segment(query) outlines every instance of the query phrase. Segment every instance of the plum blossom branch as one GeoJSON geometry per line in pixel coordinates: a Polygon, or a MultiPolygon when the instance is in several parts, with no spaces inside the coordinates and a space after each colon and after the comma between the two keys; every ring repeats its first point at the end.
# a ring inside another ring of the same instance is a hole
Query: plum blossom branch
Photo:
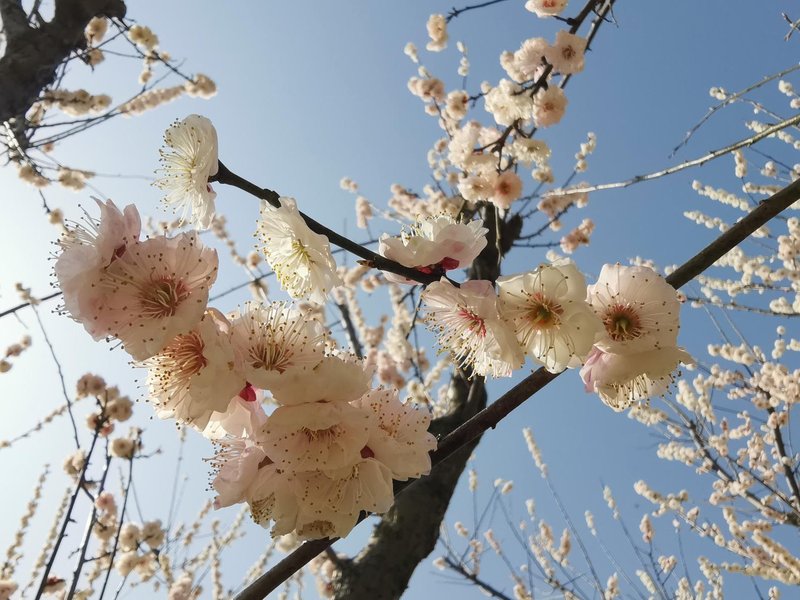
{"type": "MultiPolygon", "coordinates": [[[[441,274],[427,274],[413,268],[407,267],[384,257],[339,234],[303,213],[299,212],[312,232],[326,236],[330,242],[364,259],[371,267],[390,272],[426,285],[440,280],[441,274]]],[[[219,169],[217,174],[208,180],[236,187],[256,197],[265,201],[275,208],[280,208],[279,193],[266,188],[261,188],[229,170],[223,163],[219,161],[219,169]]]]}
{"type": "Polygon", "coordinates": [[[700,157],[657,171],[633,177],[623,181],[595,185],[581,186],[569,188],[568,193],[585,193],[604,190],[625,188],[641,182],[653,180],[704,164],[720,157],[749,146],[782,130],[800,123],[800,113],[764,129],[756,134],[719,149],[710,152],[700,157]]]}
{"type": "Polygon", "coordinates": [[[488,1],[473,5],[466,6],[461,8],[455,8],[454,6],[448,14],[446,19],[447,23],[448,23],[463,13],[468,11],[482,8],[496,4],[498,4],[507,1],[505,0],[488,0],[488,1]]]}
{"type": "MultiPolygon", "coordinates": [[[[762,202],[758,207],[682,265],[666,278],[667,282],[677,290],[712,265],[720,258],[772,218],[800,198],[800,179],[762,202]]],[[[498,424],[505,417],[558,376],[541,367],[517,384],[493,403],[479,412],[440,440],[437,449],[430,454],[433,469],[461,448],[498,424]]],[[[338,539],[324,538],[306,542],[257,579],[237,596],[235,600],[251,600],[263,598],[338,539]]],[[[399,484],[397,494],[420,480],[412,480],[407,485],[399,484]]]]}
{"type": "Polygon", "coordinates": [[[770,82],[783,77],[800,69],[800,64],[798,64],[766,77],[742,90],[728,96],[723,100],[709,109],[702,119],[689,130],[682,141],[674,148],[670,154],[670,158],[674,156],[680,149],[688,143],[690,139],[716,112],[741,98],[741,97],[750,92],[757,89],[770,82]]]}
{"type": "MultiPolygon", "coordinates": [[[[86,526],[81,544],[78,558],[73,573],[73,577],[67,597],[72,598],[77,588],[83,566],[86,561],[86,554],[91,536],[92,529],[97,515],[97,506],[93,503],[91,512],[87,521],[86,526]]],[[[112,456],[109,449],[107,440],[105,451],[105,462],[101,478],[98,485],[97,492],[98,495],[103,492],[112,456]]]]}

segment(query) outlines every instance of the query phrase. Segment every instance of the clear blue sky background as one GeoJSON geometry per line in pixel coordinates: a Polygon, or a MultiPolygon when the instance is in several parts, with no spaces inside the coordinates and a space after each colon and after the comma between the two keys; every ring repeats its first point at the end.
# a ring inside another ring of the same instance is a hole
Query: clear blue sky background
{"type": "MultiPolygon", "coordinates": [[[[405,86],[417,68],[401,53],[407,40],[425,47],[425,21],[431,12],[447,12],[453,2],[218,2],[132,3],[128,16],[152,28],[185,71],[208,73],[220,88],[211,102],[185,98],[134,119],[119,118],[59,145],[56,156],[67,165],[100,173],[151,176],[164,128],[173,120],[195,111],[210,117],[219,131],[221,157],[229,167],[256,182],[296,198],[306,212],[332,227],[356,233],[352,196],[337,187],[341,176],[354,177],[369,200],[384,206],[392,182],[418,190],[429,181],[425,152],[442,133],[405,86]]],[[[587,70],[570,81],[568,112],[562,123],[542,133],[553,149],[556,180],[563,180],[571,170],[574,155],[589,130],[597,133],[598,147],[583,178],[595,184],[623,179],[693,157],[746,136],[747,111],[738,107],[710,122],[674,160],[667,156],[712,102],[707,91],[714,84],[735,91],[796,62],[798,38],[784,43],[786,2],[730,0],[619,1],[615,13],[618,26],[604,26],[587,60],[587,70]]],[[[657,460],[653,434],[584,393],[576,373],[568,373],[485,436],[474,462],[481,476],[480,498],[486,501],[496,476],[516,482],[510,508],[517,519],[523,516],[525,498],[534,497],[555,525],[560,522],[544,485],[526,453],[521,428],[533,428],[567,508],[582,529],[583,510],[592,509],[624,563],[636,568],[602,506],[601,482],[613,486],[635,532],[643,507],[630,489],[642,477],[661,490],[691,489],[703,501],[690,470],[657,460]]],[[[565,231],[591,215],[597,226],[592,245],[573,256],[591,281],[602,264],[644,255],[660,264],[682,263],[715,235],[684,220],[682,211],[694,208],[725,217],[734,214],[695,196],[690,187],[692,179],[736,190],[730,157],[697,170],[625,190],[594,194],[587,209],[566,219],[565,231]]],[[[517,0],[460,16],[450,26],[451,46],[438,56],[422,52],[423,62],[452,89],[458,86],[456,40],[466,43],[472,67],[467,86],[474,92],[481,80],[497,81],[503,75],[497,60],[502,49],[514,50],[529,36],[553,38],[560,24],[536,18],[517,0]]],[[[0,244],[3,260],[0,307],[16,304],[13,282],[22,281],[40,295],[50,292],[50,260],[57,231],[46,223],[37,193],[18,181],[12,168],[0,170],[0,197],[6,209],[0,244]]],[[[0,344],[12,343],[29,327],[35,348],[0,379],[0,440],[17,434],[63,401],[57,378],[32,314],[25,311],[0,323],[0,344]]],[[[0,471],[13,492],[0,494],[0,545],[6,547],[44,462],[54,465],[45,497],[50,511],[67,483],[59,468],[71,439],[64,419],[47,431],[0,453],[0,471]]],[[[84,371],[96,371],[134,397],[143,374],[128,367],[124,354],[93,343],[78,325],[50,314],[51,304],[42,307],[42,317],[63,364],[69,390],[84,371]]],[[[139,498],[145,519],[165,517],[177,448],[172,424],[150,420],[150,407],[137,406],[137,421],[146,426],[145,442],[148,450],[164,449],[153,465],[137,465],[139,498]]],[[[124,99],[134,90],[139,64],[110,57],[93,75],[78,65],[69,73],[69,86],[124,99]]],[[[250,250],[259,206],[237,190],[219,189],[218,203],[243,254],[250,250]]],[[[199,459],[212,453],[208,443],[190,435],[184,466],[187,482],[180,511],[189,520],[208,496],[206,467],[199,459]]],[[[120,205],[135,202],[142,213],[162,217],[157,206],[159,195],[143,178],[97,178],[91,183],[120,205]]],[[[427,561],[416,571],[407,598],[422,599],[454,594],[479,598],[479,593],[436,571],[427,561]]],[[[685,309],[682,343],[699,354],[715,333],[706,319],[685,309]]],[[[257,556],[261,533],[256,527],[247,541],[223,559],[233,583],[257,556]]],[[[55,188],[46,192],[49,204],[76,218],[78,202],[91,208],[88,191],[77,194],[55,188]]],[[[472,503],[464,480],[460,485],[447,520],[472,524],[472,503]]],[[[517,250],[505,267],[507,273],[531,268],[543,260],[543,252],[517,250]]],[[[218,289],[243,281],[242,271],[223,260],[218,289]]],[[[490,560],[481,576],[511,592],[504,570],[490,560]]],[[[364,524],[336,548],[354,553],[369,532],[364,524]]],[[[497,397],[525,373],[490,385],[490,397],[497,397]]],[[[248,297],[243,293],[227,296],[218,307],[227,311],[248,297]]],[[[752,592],[729,586],[729,598],[752,598],[752,592]]],[[[49,523],[38,518],[31,539],[39,539],[49,523]]],[[[744,325],[755,335],[767,322],[752,320],[744,325]]],[[[785,102],[771,91],[772,104],[788,114],[785,102]]],[[[715,555],[712,548],[700,544],[696,553],[715,555]]],[[[603,579],[614,570],[601,559],[603,579]]],[[[488,120],[480,106],[474,116],[488,120]]],[[[125,597],[150,597],[140,591],[125,597]]]]}

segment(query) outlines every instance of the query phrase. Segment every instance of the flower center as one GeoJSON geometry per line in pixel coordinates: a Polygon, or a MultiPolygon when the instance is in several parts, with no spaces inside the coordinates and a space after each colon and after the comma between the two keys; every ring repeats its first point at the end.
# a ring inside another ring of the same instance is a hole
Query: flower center
{"type": "Polygon", "coordinates": [[[339,431],[339,427],[336,425],[325,429],[314,430],[303,427],[300,431],[306,438],[307,441],[311,443],[318,443],[329,444],[338,437],[339,431]]]}
{"type": "Polygon", "coordinates": [[[481,337],[485,337],[487,332],[484,319],[481,318],[474,313],[465,308],[462,308],[457,315],[466,321],[465,326],[468,331],[481,337]]]}
{"type": "Polygon", "coordinates": [[[634,339],[638,337],[642,334],[642,326],[639,316],[633,307],[629,304],[617,304],[607,308],[603,321],[605,328],[612,340],[617,341],[626,341],[634,339]]]}
{"type": "Polygon", "coordinates": [[[250,347],[249,353],[252,360],[251,366],[256,369],[275,370],[282,374],[291,364],[292,353],[287,347],[277,344],[272,344],[261,342],[250,347]]]}
{"type": "Polygon", "coordinates": [[[178,307],[189,295],[189,290],[182,280],[177,280],[169,277],[151,280],[149,285],[144,287],[139,294],[140,305],[143,317],[154,319],[174,316],[178,307]]]}
{"type": "Polygon", "coordinates": [[[544,329],[556,327],[560,324],[560,318],[564,311],[560,304],[537,292],[530,297],[530,307],[527,314],[528,318],[533,326],[539,329],[544,329]]]}
{"type": "Polygon", "coordinates": [[[209,363],[203,354],[204,344],[200,336],[195,331],[188,334],[178,335],[168,349],[167,354],[174,362],[174,366],[183,373],[196,374],[209,363]]]}

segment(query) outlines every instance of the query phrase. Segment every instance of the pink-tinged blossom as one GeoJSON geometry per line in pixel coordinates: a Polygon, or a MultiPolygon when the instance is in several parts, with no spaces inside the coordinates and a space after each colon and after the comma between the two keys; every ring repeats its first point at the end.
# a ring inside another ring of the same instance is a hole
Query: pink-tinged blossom
{"type": "Polygon", "coordinates": [[[553,67],[555,71],[565,75],[578,73],[584,70],[584,54],[586,46],[586,39],[580,36],[562,30],[557,33],[555,44],[545,50],[544,55],[546,59],[553,67]]]}
{"type": "MultiPolygon", "coordinates": [[[[477,220],[463,223],[447,215],[438,215],[418,221],[409,231],[397,236],[382,235],[378,253],[407,267],[415,268],[425,273],[444,272],[448,270],[467,268],[487,244],[486,237],[487,229],[483,227],[483,221],[477,220]]],[[[408,283],[408,279],[386,272],[386,278],[397,283],[408,283]]]]}
{"type": "Polygon", "coordinates": [[[112,201],[104,202],[97,201],[100,211],[100,220],[96,221],[87,215],[82,222],[68,228],[60,240],[61,253],[55,263],[54,271],[63,294],[64,307],[73,319],[82,323],[97,341],[110,333],[109,329],[103,329],[92,323],[105,290],[98,284],[106,268],[116,259],[124,254],[130,246],[138,243],[141,227],[139,213],[134,205],[129,205],[121,212],[112,201]]]}
{"type": "Polygon", "coordinates": [[[499,208],[506,210],[510,208],[512,202],[519,198],[522,190],[522,182],[518,175],[512,171],[505,171],[495,180],[493,189],[489,201],[499,208]]]}
{"type": "Polygon", "coordinates": [[[596,336],[602,328],[602,324],[585,300],[586,288],[584,277],[572,263],[543,265],[534,271],[518,275],[497,278],[501,315],[513,325],[517,339],[525,351],[536,361],[552,372],[558,372],[579,366],[591,350],[596,336]]]}
{"type": "Polygon", "coordinates": [[[215,500],[215,507],[220,508],[244,501],[251,486],[255,485],[260,477],[271,474],[267,467],[271,462],[265,451],[259,444],[258,435],[267,417],[258,396],[255,400],[246,400],[237,396],[231,402],[227,412],[223,417],[211,422],[204,432],[206,436],[214,439],[217,449],[215,457],[209,461],[217,471],[211,485],[218,494],[215,500]]]}
{"type": "Polygon", "coordinates": [[[258,388],[271,389],[281,379],[284,372],[291,368],[316,365],[322,357],[324,341],[322,328],[317,321],[303,317],[298,309],[282,302],[276,302],[266,305],[248,302],[238,316],[232,319],[232,342],[242,363],[242,368],[247,381],[258,388]]]}
{"type": "Polygon", "coordinates": [[[245,386],[246,381],[236,363],[230,339],[230,325],[223,315],[214,309],[209,309],[198,324],[192,331],[176,335],[163,350],[143,363],[148,369],[149,401],[154,405],[158,418],[172,418],[201,430],[206,427],[213,413],[225,412],[232,397],[245,386]]]}
{"type": "Polygon", "coordinates": [[[427,431],[431,421],[431,413],[426,407],[407,402],[401,402],[396,389],[377,389],[369,392],[353,404],[370,411],[375,415],[377,426],[372,429],[367,444],[368,449],[372,456],[390,469],[392,478],[403,481],[412,478],[417,478],[430,472],[431,464],[429,452],[437,448],[436,438],[427,431]]]}
{"type": "Polygon", "coordinates": [[[198,229],[207,229],[211,226],[215,213],[215,201],[216,195],[209,183],[209,178],[217,174],[219,166],[217,133],[211,121],[205,117],[194,114],[174,123],[167,130],[164,136],[165,147],[160,150],[162,168],[158,170],[159,176],[154,185],[165,191],[164,203],[180,215],[181,222],[188,222],[198,229]]]}
{"type": "Polygon", "coordinates": [[[463,367],[471,367],[477,375],[490,374],[495,377],[506,377],[511,375],[513,369],[518,368],[523,364],[524,358],[511,328],[501,320],[497,308],[497,297],[490,282],[479,280],[466,281],[459,289],[444,279],[428,286],[422,295],[427,325],[437,335],[439,344],[443,351],[449,351],[456,363],[463,367]]]}
{"type": "Polygon", "coordinates": [[[676,347],[663,347],[658,349],[629,354],[611,354],[595,348],[580,371],[587,391],[597,393],[604,403],[616,411],[623,411],[634,403],[665,393],[674,379],[673,374],[680,363],[693,364],[693,359],[684,349],[676,347]]]}
{"type": "Polygon", "coordinates": [[[331,472],[325,473],[318,471],[273,476],[271,480],[265,478],[263,484],[254,489],[253,496],[257,491],[265,497],[255,503],[254,517],[268,514],[276,522],[271,532],[273,536],[287,534],[295,530],[299,539],[317,539],[325,537],[346,536],[355,525],[362,510],[380,514],[386,512],[393,502],[392,478],[389,469],[377,460],[366,458],[331,472]]]}
{"type": "Polygon", "coordinates": [[[238,394],[231,399],[223,412],[214,412],[211,416],[207,425],[203,431],[203,436],[212,440],[224,438],[228,436],[239,437],[252,437],[254,432],[260,430],[266,420],[266,415],[263,409],[264,393],[248,384],[238,394]]]}
{"type": "Polygon", "coordinates": [[[346,402],[329,402],[323,401],[278,407],[268,418],[261,431],[262,446],[278,467],[297,471],[338,469],[352,464],[359,459],[362,448],[366,445],[374,423],[369,412],[355,407],[346,402]]]}
{"type": "Polygon", "coordinates": [[[601,350],[618,354],[633,354],[668,347],[676,347],[679,327],[679,317],[680,305],[677,293],[661,276],[648,267],[605,264],[602,269],[597,282],[587,288],[588,300],[604,326],[604,334],[596,343],[601,350]]]}
{"type": "Polygon", "coordinates": [[[171,238],[159,236],[128,247],[126,251],[105,270],[99,284],[104,292],[103,298],[90,320],[84,324],[93,335],[107,333],[120,340],[124,348],[135,360],[142,361],[160,352],[175,336],[189,332],[198,324],[205,311],[210,287],[216,279],[218,259],[216,251],[202,245],[194,231],[171,238]]]}
{"type": "Polygon", "coordinates": [[[262,202],[261,215],[256,234],[261,244],[260,249],[275,273],[282,287],[293,299],[305,299],[322,305],[331,289],[342,284],[326,237],[311,231],[297,208],[295,200],[291,198],[280,198],[280,208],[275,208],[266,202],[262,202]]]}
{"type": "Polygon", "coordinates": [[[304,365],[289,369],[271,388],[275,402],[285,406],[319,402],[338,403],[356,400],[368,391],[372,373],[362,361],[350,360],[331,356],[320,359],[316,364],[304,365]]]}
{"type": "Polygon", "coordinates": [[[525,5],[525,8],[540,17],[545,17],[558,15],[567,7],[568,0],[528,0],[525,5]]]}
{"type": "Polygon", "coordinates": [[[555,86],[551,86],[544,90],[538,92],[534,98],[533,119],[537,127],[546,127],[559,123],[563,116],[568,102],[566,96],[561,88],[555,86]]]}

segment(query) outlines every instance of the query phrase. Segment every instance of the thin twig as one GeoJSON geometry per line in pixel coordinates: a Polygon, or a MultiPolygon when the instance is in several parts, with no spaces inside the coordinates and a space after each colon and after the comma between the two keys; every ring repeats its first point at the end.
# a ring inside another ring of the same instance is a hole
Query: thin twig
{"type": "Polygon", "coordinates": [[[658,179],[692,167],[699,166],[739,149],[747,147],[788,127],[800,123],[800,113],[794,116],[773,125],[754,135],[727,146],[710,152],[700,157],[661,170],[638,176],[622,181],[597,185],[577,186],[564,191],[568,193],[584,193],[614,189],[626,188],[637,183],[658,179]]]}
{"type": "Polygon", "coordinates": [[[67,391],[62,366],[57,356],[53,345],[50,340],[42,321],[38,310],[35,305],[31,305],[36,319],[57,369],[57,373],[60,381],[61,387],[67,406],[67,411],[69,415],[73,431],[74,440],[76,444],[76,448],[80,449],[80,444],[76,422],[72,410],[72,401],[67,391]]]}

